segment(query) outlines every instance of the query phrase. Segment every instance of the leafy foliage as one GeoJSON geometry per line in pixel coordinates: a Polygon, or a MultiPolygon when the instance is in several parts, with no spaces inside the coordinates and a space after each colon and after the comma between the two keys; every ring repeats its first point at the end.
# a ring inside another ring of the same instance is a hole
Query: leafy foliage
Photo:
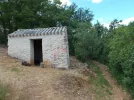
{"type": "Polygon", "coordinates": [[[5,0],[0,0],[0,29],[2,32],[0,33],[1,35],[2,33],[0,43],[7,41],[7,35],[18,29],[31,28],[36,28],[40,27],[44,28],[47,27],[64,26],[68,26],[70,52],[73,56],[75,54],[74,47],[74,40],[75,42],[73,35],[74,34],[73,29],[74,31],[77,27],[78,23],[83,22],[91,23],[89,22],[93,19],[93,15],[92,13],[89,9],[79,8],[78,8],[76,4],[69,5],[71,6],[64,5],[63,6],[59,0],[55,0],[52,2],[48,0],[8,0],[6,3],[5,0]]]}
{"type": "Polygon", "coordinates": [[[109,48],[110,46],[109,60],[110,70],[112,74],[117,80],[117,81],[128,89],[134,98],[134,90],[133,92],[134,88],[133,84],[134,82],[134,44],[133,46],[134,42],[134,22],[133,22],[131,23],[127,26],[123,26],[119,28],[116,29],[116,34],[114,34],[114,36],[110,41],[109,48]]]}
{"type": "Polygon", "coordinates": [[[103,62],[105,59],[104,60],[105,56],[104,58],[106,51],[104,47],[105,47],[104,39],[105,41],[104,34],[105,29],[102,25],[101,26],[99,22],[96,22],[98,23],[93,26],[89,23],[80,23],[78,24],[78,28],[76,30],[76,34],[74,36],[76,40],[75,43],[75,52],[77,57],[82,60],[85,61],[89,58],[99,60],[103,62]]]}
{"type": "Polygon", "coordinates": [[[69,48],[70,54],[75,56],[81,60],[86,62],[89,58],[97,60],[105,64],[109,65],[110,72],[111,72],[113,76],[117,79],[118,83],[122,84],[132,95],[134,98],[134,85],[133,87],[134,79],[134,26],[134,22],[131,22],[128,26],[120,25],[121,20],[114,19],[110,24],[108,29],[102,25],[97,21],[97,23],[93,25],[92,26],[91,22],[93,19],[93,14],[90,10],[90,9],[79,8],[74,2],[71,6],[64,5],[63,6],[59,0],[53,0],[53,3],[49,0],[0,0],[0,45],[2,42],[2,44],[7,42],[7,35],[18,29],[31,28],[43,28],[47,27],[64,26],[68,26],[69,48]]]}
{"type": "Polygon", "coordinates": [[[90,59],[94,59],[106,64],[109,65],[109,69],[114,78],[116,78],[118,83],[122,85],[131,95],[133,98],[134,96],[134,84],[133,86],[134,80],[134,37],[134,22],[131,22],[128,26],[120,25],[120,22],[122,21],[114,20],[113,20],[110,25],[110,28],[108,29],[104,28],[98,21],[94,26],[88,23],[79,23],[76,29],[76,33],[74,35],[75,40],[76,40],[74,44],[75,50],[75,56],[79,58],[79,59],[83,61],[87,61],[90,57],[90,59]]]}

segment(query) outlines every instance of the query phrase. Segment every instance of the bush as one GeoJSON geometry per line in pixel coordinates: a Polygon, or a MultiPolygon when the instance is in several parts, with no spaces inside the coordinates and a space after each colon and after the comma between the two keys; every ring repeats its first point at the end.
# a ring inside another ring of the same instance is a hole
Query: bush
{"type": "Polygon", "coordinates": [[[133,86],[134,82],[134,23],[130,23],[128,26],[124,26],[117,29],[116,28],[116,33],[113,38],[113,39],[110,40],[110,44],[109,45],[110,49],[109,58],[109,67],[112,74],[117,80],[119,84],[123,85],[130,93],[132,96],[133,98],[134,96],[134,84],[133,86]]]}
{"type": "Polygon", "coordinates": [[[0,32],[0,44],[6,44],[7,42],[7,40],[2,32],[0,32]]]}
{"type": "Polygon", "coordinates": [[[75,56],[79,59],[83,61],[85,61],[89,59],[87,58],[96,59],[97,59],[100,51],[101,49],[100,44],[101,46],[101,42],[99,41],[101,41],[99,37],[97,37],[97,31],[96,33],[95,29],[91,28],[91,25],[88,23],[79,23],[78,28],[76,30],[76,34],[74,36],[76,39],[74,47],[75,47],[75,56]]]}

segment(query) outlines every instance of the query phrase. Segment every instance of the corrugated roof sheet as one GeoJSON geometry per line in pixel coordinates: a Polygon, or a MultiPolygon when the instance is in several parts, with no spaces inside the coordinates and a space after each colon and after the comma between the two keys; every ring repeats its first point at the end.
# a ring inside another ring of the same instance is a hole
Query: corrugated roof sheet
{"type": "Polygon", "coordinates": [[[48,28],[43,28],[29,29],[19,29],[16,31],[8,35],[10,37],[18,37],[21,36],[19,37],[24,36],[37,36],[46,35],[50,35],[63,34],[61,33],[66,32],[67,28],[66,30],[66,27],[52,27],[48,28]]]}

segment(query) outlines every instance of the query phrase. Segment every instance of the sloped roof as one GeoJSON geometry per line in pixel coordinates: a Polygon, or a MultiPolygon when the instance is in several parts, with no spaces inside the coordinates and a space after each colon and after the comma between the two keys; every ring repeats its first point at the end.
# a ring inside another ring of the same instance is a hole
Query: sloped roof
{"type": "Polygon", "coordinates": [[[33,36],[49,35],[63,34],[61,33],[66,32],[66,27],[51,27],[49,28],[43,28],[29,29],[19,29],[16,31],[8,35],[8,37],[20,37],[33,36]]]}

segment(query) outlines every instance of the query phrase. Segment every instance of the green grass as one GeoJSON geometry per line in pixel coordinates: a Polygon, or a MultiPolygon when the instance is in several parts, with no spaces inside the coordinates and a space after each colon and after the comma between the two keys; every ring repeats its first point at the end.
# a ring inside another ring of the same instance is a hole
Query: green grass
{"type": "Polygon", "coordinates": [[[96,72],[96,77],[89,76],[89,81],[92,85],[92,87],[90,87],[91,92],[94,94],[95,94],[95,98],[93,99],[98,100],[108,100],[104,98],[108,97],[109,99],[110,100],[113,98],[110,99],[110,95],[112,95],[111,88],[112,90],[112,88],[108,81],[104,78],[103,74],[100,68],[94,64],[90,62],[89,65],[90,63],[90,68],[95,74],[96,72]]]}
{"type": "Polygon", "coordinates": [[[16,72],[19,73],[20,71],[20,69],[15,67],[11,69],[12,72],[16,72]]]}
{"type": "Polygon", "coordinates": [[[114,94],[108,89],[106,89],[106,92],[110,95],[114,94]]]}
{"type": "Polygon", "coordinates": [[[90,78],[91,80],[92,78],[92,83],[93,81],[94,85],[99,86],[97,85],[104,87],[110,87],[111,88],[110,84],[109,83],[104,77],[102,72],[99,67],[92,63],[90,63],[90,67],[92,71],[96,73],[96,75],[97,75],[95,79],[93,77],[93,80],[92,77],[90,78]]]}
{"type": "Polygon", "coordinates": [[[0,100],[6,100],[6,96],[9,90],[8,87],[8,85],[2,84],[0,84],[0,100]]]}

